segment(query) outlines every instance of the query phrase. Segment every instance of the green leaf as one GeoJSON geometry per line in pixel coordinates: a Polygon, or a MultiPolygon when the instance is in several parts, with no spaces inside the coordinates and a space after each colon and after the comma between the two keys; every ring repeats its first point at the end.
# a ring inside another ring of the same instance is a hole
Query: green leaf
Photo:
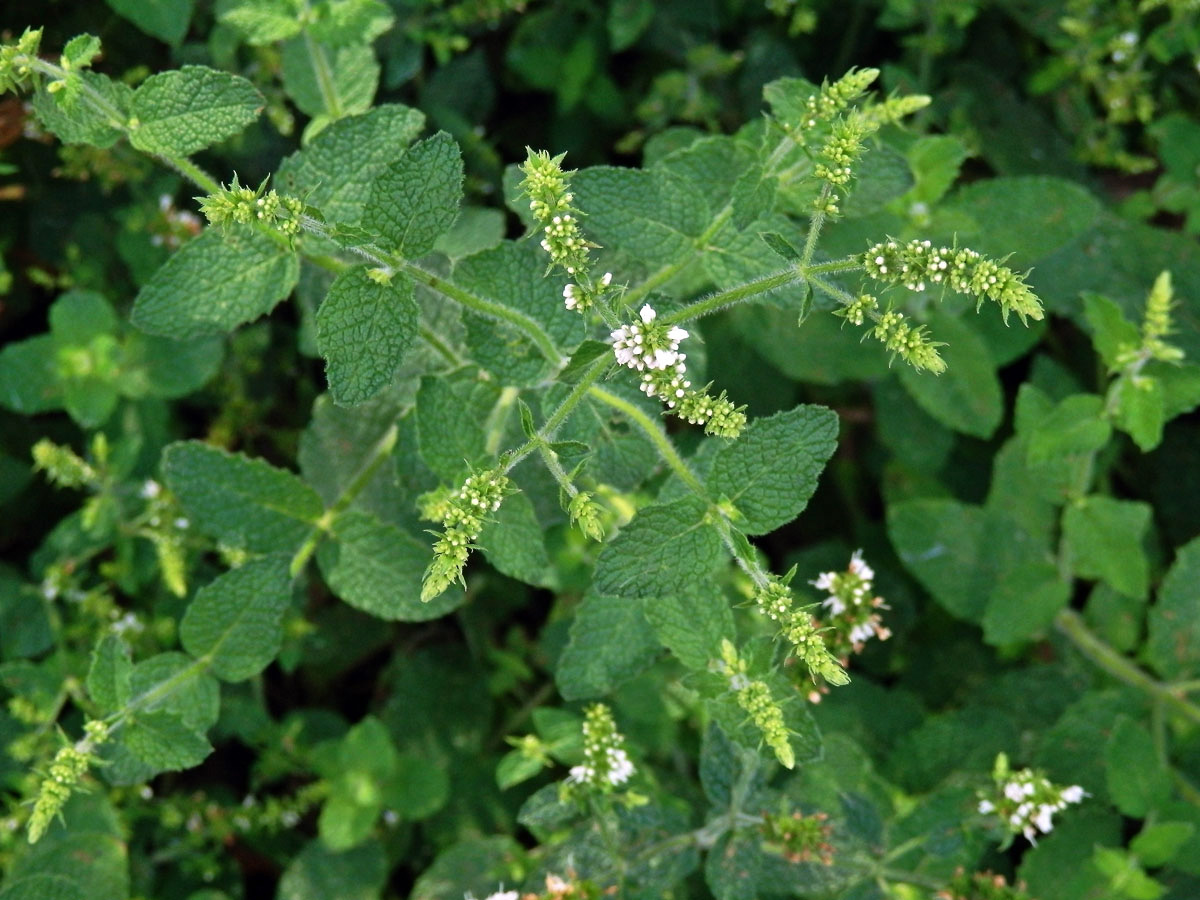
{"type": "Polygon", "coordinates": [[[437,239],[447,232],[457,219],[462,196],[463,164],[457,143],[446,131],[438,133],[413,145],[375,179],[363,215],[363,224],[379,233],[389,244],[389,248],[408,259],[420,257],[432,250],[437,239]]]}
{"type": "Polygon", "coordinates": [[[451,588],[427,604],[419,601],[424,572],[432,556],[430,542],[420,540],[393,524],[382,522],[365,512],[351,511],[339,517],[334,526],[335,541],[324,544],[318,552],[318,564],[332,591],[349,605],[382,619],[401,621],[424,621],[440,617],[458,607],[465,600],[462,591],[451,588]]]}
{"type": "Polygon", "coordinates": [[[959,618],[976,623],[981,622],[986,606],[990,580],[980,571],[978,554],[986,532],[988,517],[984,510],[952,500],[929,499],[910,501],[891,505],[888,510],[888,533],[899,557],[906,567],[943,607],[959,618]]]}
{"type": "Polygon", "coordinates": [[[295,253],[281,247],[267,235],[249,227],[232,227],[227,230],[209,229],[186,244],[167,261],[142,288],[136,297],[131,316],[134,325],[151,334],[181,340],[226,332],[266,314],[291,292],[298,278],[298,263],[295,253]]]}
{"type": "Polygon", "coordinates": [[[64,876],[39,874],[13,878],[0,890],[0,900],[86,900],[87,896],[86,888],[79,882],[64,876]]]}
{"type": "Polygon", "coordinates": [[[392,382],[408,348],[417,334],[419,312],[412,296],[412,281],[401,273],[396,273],[389,284],[380,284],[370,278],[365,267],[358,267],[338,276],[318,311],[316,319],[318,352],[326,359],[326,374],[331,394],[337,404],[352,405],[366,401],[392,382]]]}
{"type": "Polygon", "coordinates": [[[421,456],[425,463],[445,482],[453,482],[462,478],[470,466],[483,465],[490,460],[485,446],[486,438],[480,425],[487,421],[500,392],[494,384],[476,379],[468,373],[454,379],[428,376],[422,379],[417,399],[416,414],[421,456]]]}
{"type": "Polygon", "coordinates": [[[108,5],[120,15],[134,24],[143,32],[173,46],[178,45],[186,34],[193,14],[194,0],[107,0],[108,5]]]}
{"type": "Polygon", "coordinates": [[[589,593],[580,605],[570,629],[570,639],[558,662],[555,679],[564,699],[573,700],[606,695],[650,664],[658,653],[659,645],[643,614],[643,601],[626,596],[611,596],[589,593]]]}
{"type": "Polygon", "coordinates": [[[1103,751],[1107,766],[1107,786],[1113,802],[1123,814],[1132,818],[1143,818],[1156,807],[1168,800],[1171,792],[1171,779],[1156,750],[1153,738],[1145,728],[1127,716],[1119,716],[1103,751]]]}
{"type": "Polygon", "coordinates": [[[695,252],[695,240],[710,222],[708,205],[703,196],[681,177],[662,170],[640,170],[602,166],[582,170],[574,176],[572,184],[576,204],[588,214],[583,226],[588,237],[606,247],[616,247],[649,270],[681,261],[695,252]]]}
{"type": "Polygon", "coordinates": [[[1094,852],[1092,862],[1095,867],[1110,880],[1108,887],[1115,895],[1128,900],[1158,900],[1167,890],[1166,886],[1149,877],[1142,869],[1138,859],[1121,849],[1097,846],[1094,852]]]}
{"type": "Polygon", "coordinates": [[[551,562],[545,543],[545,530],[538,520],[529,497],[521,493],[507,497],[480,534],[478,542],[489,562],[501,572],[525,583],[553,589],[558,585],[558,574],[551,562]]]}
{"type": "Polygon", "coordinates": [[[425,118],[421,112],[401,104],[384,104],[360,115],[346,117],[327,127],[303,149],[284,159],[276,174],[276,184],[285,186],[289,193],[304,196],[307,202],[321,211],[327,221],[349,225],[358,223],[376,177],[391,163],[403,154],[404,150],[423,129],[425,118]]]}
{"type": "Polygon", "coordinates": [[[558,381],[563,384],[574,384],[579,381],[585,371],[596,359],[612,353],[612,346],[604,341],[588,340],[580,344],[573,353],[568,363],[561,371],[558,376],[558,381]]]}
{"type": "Polygon", "coordinates": [[[163,711],[178,716],[186,727],[202,734],[217,721],[220,706],[218,681],[205,671],[205,667],[184,653],[171,651],[157,654],[136,664],[131,675],[131,695],[136,700],[141,699],[147,711],[163,711]],[[146,696],[154,698],[147,702],[146,696]]]}
{"type": "Polygon", "coordinates": [[[1116,590],[1134,599],[1145,600],[1149,589],[1149,565],[1144,546],[1144,541],[1151,522],[1152,510],[1148,503],[1119,500],[1103,496],[1089,496],[1067,507],[1063,519],[1063,537],[1072,568],[1078,577],[1100,579],[1116,590]]]}
{"type": "Polygon", "coordinates": [[[377,718],[367,717],[347,732],[337,747],[335,771],[327,773],[330,783],[329,793],[318,821],[319,834],[326,845],[335,850],[346,850],[364,841],[370,834],[384,806],[384,792],[386,785],[395,775],[399,755],[385,727],[377,718]]]}
{"type": "Polygon", "coordinates": [[[1167,679],[1178,680],[1200,676],[1200,605],[1196,601],[1196,585],[1200,583],[1200,538],[1196,538],[1178,549],[1177,554],[1159,589],[1157,601],[1151,608],[1149,616],[1149,634],[1147,646],[1150,662],[1157,671],[1167,679]]]}
{"type": "Polygon", "coordinates": [[[236,135],[257,118],[266,101],[251,82],[239,76],[202,66],[185,66],[178,70],[159,73],[146,79],[133,94],[131,111],[138,124],[130,130],[130,142],[134,147],[147,153],[178,157],[187,156],[236,135]]]}
{"type": "Polygon", "coordinates": [[[277,896],[278,900],[328,900],[334,896],[342,900],[378,900],[387,878],[388,868],[385,853],[378,841],[367,841],[351,849],[340,852],[331,849],[319,839],[308,842],[291,861],[280,879],[277,896]]]}
{"type": "Polygon", "coordinates": [[[689,669],[704,670],[712,659],[719,658],[721,639],[735,637],[734,623],[730,605],[721,592],[711,585],[703,585],[677,595],[645,599],[643,606],[645,618],[649,621],[662,645],[666,647],[689,669]]]}
{"type": "Polygon", "coordinates": [[[592,587],[596,593],[615,597],[632,598],[666,596],[677,592],[682,586],[699,584],[708,579],[721,560],[721,541],[715,530],[706,520],[707,511],[704,503],[696,498],[686,498],[675,502],[646,507],[612,540],[605,545],[597,560],[592,587]]]}
{"type": "Polygon", "coordinates": [[[15,412],[31,415],[59,408],[63,405],[63,396],[56,363],[56,342],[50,334],[42,334],[25,340],[8,343],[0,350],[0,405],[15,412]]]}
{"type": "Polygon", "coordinates": [[[1162,822],[1145,825],[1142,830],[1130,843],[1130,849],[1146,867],[1155,868],[1171,862],[1196,831],[1196,826],[1190,822],[1162,822]]]}
{"type": "Polygon", "coordinates": [[[65,107],[60,101],[59,94],[51,94],[42,86],[34,95],[32,105],[37,118],[42,125],[66,144],[88,144],[104,149],[112,146],[123,136],[132,101],[133,89],[96,72],[84,71],[75,74],[86,87],[97,92],[111,109],[101,110],[91,103],[76,102],[65,107]]]}
{"type": "Polygon", "coordinates": [[[259,673],[276,657],[282,644],[282,617],[291,600],[291,580],[288,556],[268,556],[248,562],[219,576],[196,593],[180,624],[180,640],[186,650],[198,658],[207,658],[213,675],[227,681],[241,681],[259,673]]]}
{"type": "Polygon", "coordinates": [[[428,818],[444,807],[450,796],[450,782],[445,768],[429,758],[410,752],[397,755],[395,770],[384,791],[384,800],[386,807],[394,811],[404,820],[417,821],[428,818]]]}
{"type": "Polygon", "coordinates": [[[748,535],[766,534],[789,522],[801,513],[816,489],[819,475],[836,446],[838,419],[833,411],[821,406],[803,405],[767,418],[754,419],[737,441],[725,445],[716,454],[706,483],[711,495],[728,497],[743,517],[737,524],[748,535]]]}
{"type": "Polygon", "coordinates": [[[1105,445],[1111,435],[1111,428],[1103,417],[1103,399],[1094,394],[1075,394],[1065,398],[1049,412],[1032,420],[1027,427],[1022,426],[1018,431],[1027,436],[1029,463],[1040,463],[1075,455],[1092,453],[1105,445]]]}
{"type": "Polygon", "coordinates": [[[906,210],[911,210],[914,203],[922,203],[930,207],[942,198],[958,177],[961,165],[968,155],[968,151],[960,138],[952,135],[928,135],[916,139],[909,147],[906,154],[909,165],[916,182],[903,199],[906,210]]]}
{"type": "Polygon", "coordinates": [[[10,853],[3,889],[0,894],[4,899],[61,900],[78,896],[87,900],[128,900],[133,894],[130,883],[130,850],[118,814],[102,791],[87,793],[76,791],[63,808],[64,827],[53,823],[36,845],[15,846],[10,853]],[[33,885],[45,886],[46,893],[26,893],[33,885]],[[74,885],[81,891],[76,894],[65,887],[64,882],[74,885]]]}
{"type": "MultiPolygon", "coordinates": [[[[956,431],[980,438],[989,438],[999,425],[1003,415],[1003,395],[992,358],[986,346],[976,332],[961,320],[934,309],[927,318],[932,340],[943,341],[948,345],[939,349],[947,365],[946,371],[935,376],[897,360],[894,366],[901,383],[917,403],[938,422],[956,431]]],[[[864,348],[861,353],[872,349],[880,353],[879,348],[864,348]]]]}
{"type": "Polygon", "coordinates": [[[775,232],[762,232],[758,235],[770,249],[786,262],[793,263],[802,259],[801,253],[781,235],[775,232]]]}
{"type": "Polygon", "coordinates": [[[201,442],[179,442],[167,447],[163,455],[163,472],[167,485],[177,496],[196,527],[230,545],[261,553],[296,552],[324,512],[324,506],[317,494],[292,473],[272,467],[264,461],[226,452],[201,442]]]}
{"type": "Polygon", "coordinates": [[[380,68],[370,46],[358,43],[336,48],[316,42],[302,35],[284,42],[281,49],[281,74],[284,88],[300,110],[314,119],[319,131],[322,126],[346,116],[365,112],[371,105],[379,82],[380,68]]]}
{"type": "Polygon", "coordinates": [[[1161,443],[1167,418],[1164,385],[1159,379],[1153,377],[1131,378],[1120,378],[1112,387],[1116,398],[1116,415],[1115,424],[1129,435],[1143,452],[1149,452],[1161,443]]]}
{"type": "Polygon", "coordinates": [[[140,712],[130,719],[120,733],[121,742],[137,760],[155,772],[179,771],[199,765],[212,752],[212,748],[202,734],[187,725],[179,715],[168,711],[140,712]]]}
{"type": "Polygon", "coordinates": [[[231,8],[227,6],[218,16],[221,23],[230,25],[238,31],[246,42],[252,46],[261,46],[292,37],[300,33],[305,26],[300,16],[304,6],[296,0],[242,0],[231,8]]]}
{"type": "Polygon", "coordinates": [[[1123,349],[1140,345],[1141,337],[1139,328],[1124,315],[1119,305],[1106,297],[1092,292],[1084,292],[1083,297],[1085,319],[1092,332],[1092,341],[1096,350],[1110,370],[1117,366],[1117,359],[1123,349]]]}
{"type": "Polygon", "coordinates": [[[759,884],[765,861],[761,841],[731,832],[722,836],[706,855],[705,880],[716,900],[755,900],[759,895],[759,884]]]}
{"type": "Polygon", "coordinates": [[[131,694],[130,682],[133,668],[129,648],[121,638],[114,634],[108,634],[101,638],[93,651],[86,681],[87,692],[103,713],[113,713],[123,708],[129,701],[131,694]]]}
{"type": "MultiPolygon", "coordinates": [[[[587,334],[583,317],[563,310],[562,282],[546,276],[545,255],[534,241],[504,243],[461,260],[454,269],[455,280],[461,287],[522,313],[543,325],[557,346],[576,347],[587,334]]],[[[493,374],[503,384],[520,386],[537,384],[548,375],[552,364],[525,334],[506,322],[467,311],[464,316],[472,360],[493,374]]]]}

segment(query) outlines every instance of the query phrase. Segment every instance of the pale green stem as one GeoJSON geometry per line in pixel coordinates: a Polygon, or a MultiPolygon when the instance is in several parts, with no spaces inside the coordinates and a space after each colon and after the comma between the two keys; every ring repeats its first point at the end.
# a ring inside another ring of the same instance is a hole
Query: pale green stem
{"type": "Polygon", "coordinates": [[[1195,723],[1200,724],[1200,707],[1188,701],[1178,694],[1172,685],[1156,680],[1089,630],[1077,612],[1065,608],[1056,617],[1055,626],[1085,657],[1116,679],[1139,690],[1162,703],[1176,713],[1195,723]]]}
{"type": "Polygon", "coordinates": [[[542,445],[551,441],[557,431],[594,384],[612,364],[612,359],[605,355],[593,361],[560,405],[548,418],[536,435],[519,448],[507,454],[503,470],[505,474],[513,469],[516,465],[542,445]]]}
{"type": "Polygon", "coordinates": [[[810,217],[810,224],[806,238],[805,246],[802,253],[801,265],[807,267],[811,263],[816,247],[818,239],[826,217],[823,206],[832,192],[832,186],[827,182],[822,185],[818,200],[816,201],[820,208],[814,210],[810,217]]]}
{"type": "Polygon", "coordinates": [[[341,494],[314,525],[302,545],[293,557],[289,566],[289,574],[294,578],[298,576],[340,514],[346,510],[366,487],[374,476],[379,466],[390,457],[398,438],[398,426],[393,423],[373,447],[355,475],[343,490],[341,494]]]}
{"type": "Polygon", "coordinates": [[[545,443],[539,442],[537,449],[545,465],[557,482],[562,490],[567,493],[569,497],[574,497],[579,493],[579,489],[571,481],[567,473],[558,458],[556,453],[545,443]]]}
{"type": "Polygon", "coordinates": [[[511,386],[507,386],[502,389],[484,425],[485,437],[485,453],[492,457],[499,451],[509,413],[518,396],[519,392],[517,388],[511,386]]]}
{"type": "Polygon", "coordinates": [[[621,413],[631,422],[641,429],[654,444],[660,455],[670,468],[700,497],[707,500],[704,486],[679,454],[659,423],[651,418],[642,410],[634,404],[599,386],[591,386],[590,391],[592,396],[621,413]]]}
{"type": "Polygon", "coordinates": [[[704,250],[708,242],[733,215],[732,203],[729,203],[719,212],[707,228],[692,241],[693,250],[687,257],[661,267],[640,284],[628,291],[621,299],[622,306],[627,308],[635,305],[651,292],[669,280],[688,266],[694,264],[695,257],[704,250]]]}
{"type": "Polygon", "coordinates": [[[661,320],[662,324],[667,326],[695,319],[737,304],[793,283],[804,281],[804,276],[800,271],[793,267],[754,280],[732,288],[714,293],[694,301],[679,309],[663,316],[661,320]]]}
{"type": "Polygon", "coordinates": [[[335,120],[341,118],[345,114],[343,109],[333,81],[333,76],[323,49],[312,38],[306,28],[304,34],[305,48],[312,63],[318,86],[326,112],[330,118],[335,120]]]}

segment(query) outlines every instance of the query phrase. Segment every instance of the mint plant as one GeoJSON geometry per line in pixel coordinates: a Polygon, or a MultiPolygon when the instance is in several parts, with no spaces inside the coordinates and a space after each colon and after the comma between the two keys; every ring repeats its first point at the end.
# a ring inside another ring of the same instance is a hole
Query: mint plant
{"type": "Polygon", "coordinates": [[[1194,537],[1169,554],[1149,503],[1124,493],[1125,466],[1164,445],[1172,422],[1200,403],[1195,335],[1161,251],[1131,252],[1088,193],[1061,179],[992,179],[950,191],[965,153],[957,138],[905,130],[928,96],[873,93],[880,70],[860,67],[819,85],[788,75],[764,85],[765,114],[730,134],[663,136],[647,144],[643,167],[566,167],[564,152],[532,147],[502,177],[506,214],[484,205],[468,146],[406,104],[373,102],[381,70],[373,47],[395,21],[375,0],[299,3],[224,3],[215,18],[264,61],[277,52],[282,91],[308,120],[296,147],[249,180],[235,161],[268,110],[279,135],[290,130],[274,85],[198,63],[127,80],[99,71],[102,43],[86,34],[47,55],[34,28],[0,48],[0,88],[29,99],[36,126],[68,145],[134,157],[169,180],[130,202],[159,216],[193,203],[208,225],[126,248],[128,274],[106,278],[80,263],[56,282],[45,329],[0,348],[0,405],[21,425],[31,470],[78,507],[40,530],[26,560],[0,568],[0,683],[4,691],[0,897],[253,896],[225,846],[268,859],[275,895],[537,898],[703,896],[1160,897],[1194,883],[1197,632],[1194,537]],[[831,503],[800,517],[823,489],[854,496],[866,472],[879,477],[883,523],[858,522],[855,544],[839,542],[831,503]],[[1038,346],[1051,317],[1092,365],[1087,382],[1038,346]],[[873,460],[855,458],[855,410],[865,384],[879,431],[873,460]],[[1153,271],[1080,269],[1102,238],[1153,271]],[[263,376],[302,413],[287,427],[255,388],[263,376]],[[229,753],[252,756],[239,779],[209,781],[229,753]],[[1007,399],[1009,365],[1029,356],[1029,378],[1007,399]],[[817,536],[796,555],[782,542],[797,527],[817,536]],[[785,377],[822,386],[811,394],[778,387],[785,377]],[[194,422],[184,400],[217,407],[194,422]]]}

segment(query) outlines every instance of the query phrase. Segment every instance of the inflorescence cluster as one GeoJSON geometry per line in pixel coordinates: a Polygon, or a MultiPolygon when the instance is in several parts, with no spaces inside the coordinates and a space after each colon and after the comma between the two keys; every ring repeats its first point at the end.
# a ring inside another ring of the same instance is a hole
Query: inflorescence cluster
{"type": "Polygon", "coordinates": [[[434,545],[434,556],[425,573],[421,596],[422,602],[427,602],[440,594],[455,581],[462,582],[462,571],[476,540],[492,512],[498,510],[504,497],[510,490],[510,480],[498,470],[491,469],[470,475],[459,489],[427,499],[422,506],[422,516],[444,526],[434,545]]]}
{"type": "Polygon", "coordinates": [[[1015,312],[1025,324],[1028,319],[1040,320],[1044,317],[1041,303],[1020,274],[968,248],[934,247],[929,240],[913,240],[903,243],[888,239],[871,247],[861,257],[865,271],[872,279],[887,284],[899,284],[914,292],[924,291],[928,287],[944,285],[956,292],[977,297],[977,308],[986,298],[998,303],[1006,323],[1010,313],[1015,312]]]}
{"type": "Polygon", "coordinates": [[[769,574],[765,583],[757,587],[752,599],[761,613],[779,626],[779,634],[792,646],[794,654],[806,668],[814,680],[820,679],[829,684],[840,686],[849,682],[849,678],[827,646],[820,627],[810,612],[810,607],[797,605],[788,585],[796,572],[795,568],[780,578],[769,574]]]}
{"type": "Polygon", "coordinates": [[[1061,788],[1052,784],[1042,773],[1028,769],[1010,770],[1007,756],[1002,753],[997,756],[993,772],[993,790],[980,793],[978,809],[981,814],[994,815],[1010,838],[1020,834],[1035,845],[1037,833],[1048,834],[1052,830],[1054,814],[1082,801],[1088,794],[1078,785],[1061,788]]]}
{"type": "Polygon", "coordinates": [[[280,194],[274,189],[267,191],[265,181],[256,189],[241,185],[235,175],[232,182],[218,191],[199,199],[201,211],[212,225],[245,224],[261,224],[292,240],[301,230],[305,204],[298,198],[280,194]]]}
{"type": "Polygon", "coordinates": [[[787,768],[792,769],[796,763],[782,709],[773,697],[769,686],[766,682],[751,678],[747,673],[747,662],[739,657],[736,647],[727,639],[722,639],[720,659],[714,660],[712,665],[716,672],[728,679],[729,688],[734,694],[740,707],[744,710],[762,735],[762,739],[773,751],[778,761],[787,768]]]}
{"type": "Polygon", "coordinates": [[[715,398],[704,389],[693,390],[686,374],[686,354],[679,352],[680,343],[689,336],[689,332],[677,326],[669,327],[656,322],[657,312],[647,304],[640,309],[638,321],[623,325],[611,332],[614,354],[618,363],[641,373],[640,390],[664,402],[668,408],[690,423],[703,425],[707,434],[730,438],[738,437],[746,423],[744,407],[736,407],[723,392],[715,398]]]}
{"type": "Polygon", "coordinates": [[[571,768],[565,786],[569,792],[573,786],[583,786],[602,793],[608,793],[626,783],[634,775],[635,769],[624,747],[624,738],[616,729],[611,710],[605,704],[597,703],[587,707],[582,727],[584,759],[582,763],[571,768]]]}
{"type": "Polygon", "coordinates": [[[849,565],[844,572],[824,571],[811,584],[820,590],[827,591],[829,596],[820,603],[825,611],[828,636],[826,642],[832,653],[844,662],[851,654],[861,652],[866,641],[874,637],[884,641],[891,636],[890,630],[884,626],[877,610],[888,608],[882,597],[874,596],[873,587],[874,570],[863,560],[861,550],[852,554],[849,565]]]}
{"type": "Polygon", "coordinates": [[[790,863],[817,861],[827,866],[833,863],[834,848],[830,842],[833,830],[826,813],[820,811],[807,816],[798,811],[764,814],[763,835],[766,848],[781,855],[790,863]]]}

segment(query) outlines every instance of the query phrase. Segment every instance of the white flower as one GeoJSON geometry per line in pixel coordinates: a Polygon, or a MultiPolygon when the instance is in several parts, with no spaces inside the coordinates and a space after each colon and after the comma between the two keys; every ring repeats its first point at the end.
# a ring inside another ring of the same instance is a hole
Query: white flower
{"type": "Polygon", "coordinates": [[[862,549],[854,551],[849,566],[850,571],[864,581],[872,581],[875,574],[873,570],[862,558],[862,549]]]}
{"type": "Polygon", "coordinates": [[[149,479],[143,483],[138,495],[143,499],[152,499],[158,497],[161,492],[161,485],[153,479],[149,479]]]}
{"type": "Polygon", "coordinates": [[[1073,785],[1063,789],[1060,793],[1061,799],[1067,803],[1080,803],[1084,797],[1089,796],[1079,785],[1073,785]]]}
{"type": "Polygon", "coordinates": [[[995,810],[994,804],[987,800],[981,800],[978,805],[978,811],[982,814],[989,814],[995,810]]]}
{"type": "Polygon", "coordinates": [[[1004,788],[1004,793],[1007,798],[1014,802],[1019,802],[1023,800],[1026,795],[1022,784],[1015,781],[1009,781],[1004,788]]]}
{"type": "Polygon", "coordinates": [[[840,597],[836,595],[832,595],[822,601],[822,605],[830,611],[834,615],[839,615],[843,613],[847,607],[840,597]]]}
{"type": "Polygon", "coordinates": [[[667,337],[677,349],[678,344],[689,336],[689,332],[677,326],[673,326],[668,332],[667,337]]]}
{"type": "Polygon", "coordinates": [[[645,304],[639,312],[640,318],[644,323],[649,324],[656,318],[656,312],[649,304],[645,304]]]}
{"type": "Polygon", "coordinates": [[[563,293],[566,309],[573,310],[577,308],[581,296],[579,286],[573,283],[568,283],[564,288],[563,293]]]}
{"type": "Polygon", "coordinates": [[[1045,833],[1049,833],[1053,829],[1052,816],[1055,810],[1053,806],[1047,805],[1041,805],[1032,820],[1039,830],[1045,833]]]}
{"type": "Polygon", "coordinates": [[[512,891],[501,891],[495,892],[484,899],[486,900],[519,900],[519,892],[514,890],[512,891]]]}
{"type": "Polygon", "coordinates": [[[613,277],[611,272],[606,272],[600,280],[601,285],[606,287],[610,285],[613,277]]]}
{"type": "Polygon", "coordinates": [[[837,577],[835,572],[826,572],[820,573],[817,578],[809,583],[820,590],[831,591],[834,589],[835,579],[837,577]]]}
{"type": "Polygon", "coordinates": [[[619,786],[628,780],[633,775],[635,770],[625,751],[620,748],[610,748],[607,753],[609,765],[608,781],[615,786],[619,786]]]}

